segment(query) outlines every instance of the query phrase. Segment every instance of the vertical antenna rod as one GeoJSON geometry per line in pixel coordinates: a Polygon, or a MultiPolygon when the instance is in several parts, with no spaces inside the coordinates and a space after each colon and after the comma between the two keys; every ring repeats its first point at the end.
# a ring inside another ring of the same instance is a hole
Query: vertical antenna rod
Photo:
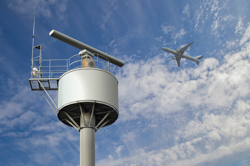
{"type": "Polygon", "coordinates": [[[35,31],[35,12],[34,10],[34,15],[33,26],[33,30],[32,43],[32,53],[31,66],[31,71],[33,68],[33,59],[34,45],[35,31]]]}

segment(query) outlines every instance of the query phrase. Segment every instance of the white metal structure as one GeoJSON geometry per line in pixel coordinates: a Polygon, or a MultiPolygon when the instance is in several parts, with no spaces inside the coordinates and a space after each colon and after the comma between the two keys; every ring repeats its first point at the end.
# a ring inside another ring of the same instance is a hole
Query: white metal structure
{"type": "Polygon", "coordinates": [[[42,60],[41,53],[40,54],[39,59],[33,58],[33,51],[32,54],[31,78],[29,79],[32,90],[40,90],[51,107],[57,115],[60,121],[67,125],[76,128],[80,133],[80,166],[95,166],[95,132],[101,128],[109,125],[113,123],[117,120],[119,112],[118,101],[118,82],[114,75],[109,72],[110,61],[120,67],[124,65],[124,62],[98,50],[61,33],[54,30],[51,30],[50,35],[69,44],[81,49],[80,53],[73,56],[68,59],[60,59],[42,60]],[[58,99],[57,106],[48,94],[47,90],[58,90],[58,99]],[[46,94],[45,96],[43,90],[46,94]]]}

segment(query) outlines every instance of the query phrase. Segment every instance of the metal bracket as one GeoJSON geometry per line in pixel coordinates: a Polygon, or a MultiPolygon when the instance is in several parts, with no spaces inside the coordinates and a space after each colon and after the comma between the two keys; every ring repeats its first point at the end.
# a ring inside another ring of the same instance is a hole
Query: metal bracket
{"type": "MultiPolygon", "coordinates": [[[[99,128],[98,127],[103,123],[101,122],[105,122],[104,121],[109,115],[112,111],[111,111],[107,113],[100,122],[96,125],[95,130],[96,128],[96,132],[99,128]]],[[[108,122],[106,121],[104,125],[101,126],[103,126],[108,122]]]]}
{"type": "MultiPolygon", "coordinates": [[[[76,126],[78,131],[80,127],[70,115],[66,112],[63,113],[71,120],[71,122],[75,125],[72,127],[76,126]]],[[[68,122],[68,121],[67,120],[67,122],[68,122]]],[[[71,125],[72,125],[72,124],[71,123],[71,125]]]]}
{"type": "Polygon", "coordinates": [[[100,127],[97,128],[96,126],[95,128],[96,133],[98,130],[104,126],[109,122],[111,121],[109,120],[107,120],[107,121],[103,123],[100,127]]]}
{"type": "Polygon", "coordinates": [[[67,122],[73,127],[78,130],[80,129],[78,128],[72,123],[68,120],[66,118],[66,122],[67,122]]]}
{"type": "MultiPolygon", "coordinates": [[[[56,105],[46,90],[40,81],[39,79],[38,82],[45,92],[51,101],[54,105],[57,110],[57,106],[56,105]]],[[[57,116],[57,113],[54,108],[53,108],[51,104],[46,97],[42,91],[40,90],[42,94],[52,109],[57,116]]]]}
{"type": "Polygon", "coordinates": [[[94,112],[95,106],[95,102],[92,107],[91,118],[90,116],[89,125],[90,127],[92,120],[94,112]]]}
{"type": "Polygon", "coordinates": [[[82,104],[79,104],[81,116],[80,114],[81,118],[82,117],[84,124],[84,126],[86,126],[85,119],[84,118],[82,109],[83,109],[81,105],[82,104]]]}

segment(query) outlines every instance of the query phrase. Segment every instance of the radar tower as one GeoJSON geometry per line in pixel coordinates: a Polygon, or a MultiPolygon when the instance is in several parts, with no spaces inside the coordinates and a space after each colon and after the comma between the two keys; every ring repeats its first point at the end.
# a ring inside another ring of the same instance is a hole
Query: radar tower
{"type": "Polygon", "coordinates": [[[31,69],[31,78],[29,79],[31,90],[37,91],[41,91],[46,100],[57,116],[60,121],[66,125],[73,127],[80,132],[80,166],[95,166],[95,133],[101,128],[110,125],[116,121],[119,115],[118,98],[118,82],[115,76],[109,72],[110,62],[120,67],[124,66],[124,62],[116,58],[68,36],[53,29],[49,34],[51,36],[75,47],[80,49],[79,53],[70,57],[69,59],[42,59],[41,45],[34,47],[34,26],[33,28],[32,62],[31,69]],[[50,90],[58,90],[58,101],[56,105],[47,91],[50,90]],[[33,57],[33,48],[41,49],[39,59],[33,57]]]}

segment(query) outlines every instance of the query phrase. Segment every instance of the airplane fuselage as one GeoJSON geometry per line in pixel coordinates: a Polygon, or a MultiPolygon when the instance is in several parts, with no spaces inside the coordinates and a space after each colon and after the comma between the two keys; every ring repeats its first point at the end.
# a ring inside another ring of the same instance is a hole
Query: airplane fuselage
{"type": "Polygon", "coordinates": [[[169,48],[164,47],[162,48],[165,52],[166,51],[175,55],[176,53],[176,51],[169,48]]]}
{"type": "Polygon", "coordinates": [[[195,42],[192,42],[190,43],[181,49],[179,50],[180,49],[173,50],[169,48],[163,47],[162,48],[163,50],[173,54],[176,56],[174,57],[172,57],[172,59],[177,61],[178,66],[180,67],[180,60],[181,58],[185,58],[193,61],[197,61],[196,62],[198,66],[200,61],[201,63],[201,60],[200,59],[204,56],[191,57],[193,56],[185,55],[184,53],[187,48],[192,44],[195,42]]]}
{"type": "Polygon", "coordinates": [[[184,58],[194,61],[199,62],[202,60],[200,60],[195,57],[194,57],[187,55],[183,54],[180,52],[178,52],[169,48],[164,47],[162,48],[165,52],[166,51],[175,55],[176,59],[184,58]]]}

